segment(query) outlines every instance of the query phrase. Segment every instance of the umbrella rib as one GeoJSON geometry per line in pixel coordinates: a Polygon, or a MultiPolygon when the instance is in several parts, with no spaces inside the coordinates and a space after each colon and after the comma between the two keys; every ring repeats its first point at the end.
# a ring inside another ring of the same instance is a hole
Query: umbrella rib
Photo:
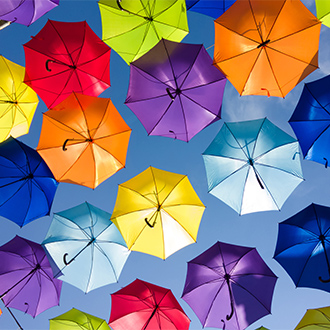
{"type": "Polygon", "coordinates": [[[313,97],[314,101],[316,101],[325,112],[326,110],[326,113],[330,115],[329,111],[321,104],[317,98],[312,92],[309,87],[309,85],[305,83],[305,87],[311,95],[313,97]]]}

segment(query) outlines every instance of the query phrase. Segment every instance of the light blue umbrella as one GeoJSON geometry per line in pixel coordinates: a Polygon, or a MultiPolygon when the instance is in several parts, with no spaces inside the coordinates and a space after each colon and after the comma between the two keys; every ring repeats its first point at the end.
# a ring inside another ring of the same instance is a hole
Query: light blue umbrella
{"type": "Polygon", "coordinates": [[[117,282],[119,276],[130,253],[125,242],[116,226],[109,220],[112,215],[86,202],[77,206],[55,214],[45,239],[42,244],[54,262],[59,271],[55,272],[55,276],[63,281],[71,284],[77,287],[86,293],[92,290],[108,284],[117,282]]]}
{"type": "Polygon", "coordinates": [[[262,119],[224,124],[215,138],[203,154],[207,176],[209,192],[227,204],[240,214],[271,210],[279,210],[292,192],[303,180],[300,152],[298,141],[273,124],[267,119],[262,119]]]}

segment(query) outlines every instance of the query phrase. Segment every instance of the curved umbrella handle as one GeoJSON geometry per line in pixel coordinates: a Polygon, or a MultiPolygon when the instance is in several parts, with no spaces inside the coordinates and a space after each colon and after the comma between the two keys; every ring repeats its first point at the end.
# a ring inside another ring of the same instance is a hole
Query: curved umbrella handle
{"type": "Polygon", "coordinates": [[[325,161],[325,168],[329,167],[328,166],[328,162],[327,158],[323,158],[325,161]]]}
{"type": "Polygon", "coordinates": [[[120,0],[116,0],[118,6],[121,11],[125,11],[124,10],[121,5],[120,2],[120,0]]]}
{"type": "Polygon", "coordinates": [[[45,64],[46,68],[47,71],[51,72],[51,69],[49,67],[49,62],[54,62],[52,60],[48,59],[45,64]]]}
{"type": "Polygon", "coordinates": [[[232,298],[231,296],[231,302],[230,300],[231,306],[231,313],[228,315],[226,315],[226,320],[229,321],[232,317],[234,313],[234,308],[232,298]]]}
{"type": "Polygon", "coordinates": [[[66,260],[66,259],[68,255],[68,253],[65,253],[63,256],[63,261],[65,265],[69,265],[74,259],[74,258],[69,261],[66,260]]]}
{"type": "Polygon", "coordinates": [[[150,228],[155,228],[153,227],[155,226],[150,223],[149,222],[147,218],[144,219],[146,223],[150,228]]]}
{"type": "Polygon", "coordinates": [[[66,139],[63,144],[62,149],[64,151],[68,150],[67,149],[66,146],[67,142],[71,139],[66,139]]]}
{"type": "Polygon", "coordinates": [[[173,101],[175,97],[173,97],[173,95],[171,93],[169,88],[166,88],[166,91],[170,97],[172,101],[173,101]]]}
{"type": "Polygon", "coordinates": [[[330,278],[325,280],[321,278],[323,277],[319,276],[319,280],[323,283],[329,283],[330,282],[330,278]]]}

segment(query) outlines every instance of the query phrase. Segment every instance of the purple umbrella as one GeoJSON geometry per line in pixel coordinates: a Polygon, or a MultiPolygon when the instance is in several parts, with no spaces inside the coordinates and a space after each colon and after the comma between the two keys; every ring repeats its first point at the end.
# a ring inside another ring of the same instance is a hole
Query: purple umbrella
{"type": "Polygon", "coordinates": [[[40,244],[28,240],[17,236],[10,241],[0,247],[0,297],[7,307],[11,307],[25,312],[34,317],[49,308],[58,305],[62,285],[62,281],[53,278],[53,273],[45,252],[40,244]]]}
{"type": "Polygon", "coordinates": [[[22,24],[28,26],[30,25],[43,15],[55,7],[59,5],[59,0],[23,0],[1,0],[0,13],[0,19],[3,20],[22,24]]]}
{"type": "Polygon", "coordinates": [[[182,297],[190,306],[194,311],[204,327],[214,327],[233,330],[240,330],[244,329],[260,318],[270,313],[273,292],[277,277],[264,262],[255,248],[245,247],[218,242],[207,250],[192,260],[188,262],[188,267],[186,281],[182,297]]]}
{"type": "Polygon", "coordinates": [[[212,64],[212,60],[203,45],[179,43],[162,39],[154,48],[137,60],[131,63],[130,70],[130,79],[127,97],[125,103],[136,115],[150,135],[158,135],[188,141],[201,130],[212,123],[220,119],[221,105],[226,79],[224,75],[212,64]]]}

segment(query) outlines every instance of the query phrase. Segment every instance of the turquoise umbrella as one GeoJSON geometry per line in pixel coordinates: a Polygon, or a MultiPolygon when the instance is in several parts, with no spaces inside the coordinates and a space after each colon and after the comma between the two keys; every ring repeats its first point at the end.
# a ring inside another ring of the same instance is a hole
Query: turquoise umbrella
{"type": "Polygon", "coordinates": [[[299,144],[297,140],[273,124],[267,119],[268,118],[241,122],[225,123],[215,138],[203,154],[207,176],[209,192],[227,204],[240,214],[271,210],[279,210],[292,192],[303,180],[299,144]]]}
{"type": "Polygon", "coordinates": [[[117,282],[119,276],[130,253],[125,242],[116,226],[109,220],[112,215],[86,202],[77,206],[55,214],[45,239],[42,244],[54,262],[53,267],[55,275],[58,278],[77,287],[86,293],[92,290],[108,284],[117,282]]]}

